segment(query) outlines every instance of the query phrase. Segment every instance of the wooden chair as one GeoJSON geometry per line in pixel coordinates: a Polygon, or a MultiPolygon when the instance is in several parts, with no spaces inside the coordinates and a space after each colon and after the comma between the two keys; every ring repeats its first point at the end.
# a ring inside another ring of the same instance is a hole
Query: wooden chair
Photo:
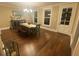
{"type": "Polygon", "coordinates": [[[19,53],[19,49],[18,44],[12,41],[7,41],[9,42],[3,42],[4,44],[4,48],[3,49],[5,50],[6,56],[19,56],[20,54],[19,53]]]}
{"type": "Polygon", "coordinates": [[[40,24],[37,24],[36,27],[36,31],[40,36],[40,24]]]}
{"type": "Polygon", "coordinates": [[[38,35],[39,34],[40,36],[40,24],[36,24],[36,28],[34,28],[32,29],[32,33],[38,35]]]}
{"type": "Polygon", "coordinates": [[[27,21],[25,20],[11,20],[10,23],[10,28],[16,30],[18,30],[18,28],[20,25],[20,23],[25,23],[27,21]]]}

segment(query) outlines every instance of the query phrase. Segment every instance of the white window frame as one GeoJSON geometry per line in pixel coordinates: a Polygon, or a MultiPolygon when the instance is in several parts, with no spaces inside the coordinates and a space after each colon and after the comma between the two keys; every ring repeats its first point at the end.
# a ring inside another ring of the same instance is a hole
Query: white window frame
{"type": "Polygon", "coordinates": [[[38,24],[38,11],[36,9],[34,12],[36,11],[37,11],[37,17],[36,17],[35,16],[33,12],[33,22],[34,24],[35,22],[35,18],[36,18],[37,18],[37,22],[38,24]]]}
{"type": "MultiPolygon", "coordinates": [[[[61,25],[64,25],[68,26],[70,24],[66,25],[65,23],[68,22],[70,23],[70,21],[65,20],[64,19],[64,24],[61,25]]],[[[71,20],[72,13],[71,11],[71,15],[70,18],[71,20]]],[[[64,7],[62,10],[62,14],[63,12],[64,7]]],[[[60,23],[60,25],[62,21],[61,19],[60,23]]],[[[61,13],[61,17],[62,19],[62,15],[61,13]]],[[[71,7],[70,7],[68,8],[73,8],[71,7]]],[[[66,14],[66,16],[67,16],[67,15],[66,14]]]]}
{"type": "Polygon", "coordinates": [[[43,13],[43,24],[44,26],[49,27],[51,26],[51,22],[52,14],[52,8],[44,8],[43,13]],[[44,24],[44,18],[49,18],[49,17],[44,17],[45,15],[45,10],[50,10],[51,11],[50,18],[50,21],[49,25],[44,24]]]}

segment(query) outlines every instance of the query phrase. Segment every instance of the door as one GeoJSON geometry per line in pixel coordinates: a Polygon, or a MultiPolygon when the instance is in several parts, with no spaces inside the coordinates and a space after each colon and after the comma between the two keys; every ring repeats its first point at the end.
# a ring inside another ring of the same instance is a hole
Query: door
{"type": "Polygon", "coordinates": [[[72,28],[74,19],[75,17],[76,8],[76,4],[70,4],[66,5],[60,6],[59,13],[59,17],[57,30],[58,32],[70,35],[71,33],[72,28]]]}

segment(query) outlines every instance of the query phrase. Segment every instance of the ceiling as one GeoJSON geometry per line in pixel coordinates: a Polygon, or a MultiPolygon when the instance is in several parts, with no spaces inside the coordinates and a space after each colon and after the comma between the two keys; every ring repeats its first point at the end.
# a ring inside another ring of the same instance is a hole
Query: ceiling
{"type": "Polygon", "coordinates": [[[17,6],[18,7],[25,7],[23,8],[28,7],[40,7],[50,5],[59,4],[59,2],[0,2],[0,6],[13,7],[17,6]]]}

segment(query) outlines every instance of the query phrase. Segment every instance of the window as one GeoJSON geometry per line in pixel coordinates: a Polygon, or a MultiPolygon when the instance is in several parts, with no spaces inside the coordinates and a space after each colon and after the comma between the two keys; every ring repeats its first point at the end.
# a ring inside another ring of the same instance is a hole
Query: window
{"type": "Polygon", "coordinates": [[[61,24],[65,25],[69,25],[71,15],[72,11],[72,8],[64,8],[62,12],[61,23],[61,24]]]}
{"type": "Polygon", "coordinates": [[[37,11],[34,11],[34,23],[37,23],[37,11]]]}
{"type": "Polygon", "coordinates": [[[46,25],[50,25],[50,19],[51,11],[52,10],[48,9],[46,11],[45,9],[44,18],[44,24],[46,25]]]}

